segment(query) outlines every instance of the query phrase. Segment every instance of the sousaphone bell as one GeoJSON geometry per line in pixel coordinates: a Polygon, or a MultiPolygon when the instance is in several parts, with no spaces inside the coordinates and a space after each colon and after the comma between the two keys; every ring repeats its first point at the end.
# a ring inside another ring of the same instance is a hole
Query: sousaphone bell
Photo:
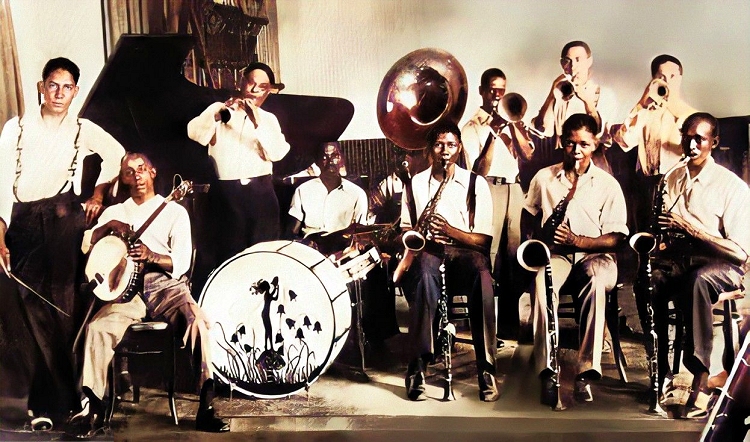
{"type": "Polygon", "coordinates": [[[447,120],[457,124],[465,109],[468,89],[465,71],[456,58],[444,50],[432,48],[423,48],[411,52],[396,62],[386,74],[379,89],[377,100],[377,116],[380,127],[386,137],[399,147],[408,150],[424,149],[427,132],[438,123],[447,120]]]}

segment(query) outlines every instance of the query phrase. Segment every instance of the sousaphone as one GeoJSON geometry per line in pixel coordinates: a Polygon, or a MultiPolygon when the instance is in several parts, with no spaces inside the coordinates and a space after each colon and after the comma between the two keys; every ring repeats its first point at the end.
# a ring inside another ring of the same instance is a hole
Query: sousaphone
{"type": "Polygon", "coordinates": [[[409,53],[396,62],[386,74],[379,89],[377,100],[377,116],[380,127],[386,137],[399,147],[408,150],[424,149],[427,132],[438,123],[447,120],[457,124],[465,109],[468,89],[465,71],[456,58],[444,50],[432,48],[422,48],[409,53]]]}

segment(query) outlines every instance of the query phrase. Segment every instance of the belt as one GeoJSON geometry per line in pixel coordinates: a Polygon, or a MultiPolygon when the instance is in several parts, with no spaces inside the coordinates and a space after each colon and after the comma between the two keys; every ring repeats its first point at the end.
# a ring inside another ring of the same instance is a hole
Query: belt
{"type": "Polygon", "coordinates": [[[514,184],[519,182],[518,177],[511,181],[511,180],[504,177],[493,177],[487,176],[489,177],[485,177],[488,183],[491,184],[514,184]]]}

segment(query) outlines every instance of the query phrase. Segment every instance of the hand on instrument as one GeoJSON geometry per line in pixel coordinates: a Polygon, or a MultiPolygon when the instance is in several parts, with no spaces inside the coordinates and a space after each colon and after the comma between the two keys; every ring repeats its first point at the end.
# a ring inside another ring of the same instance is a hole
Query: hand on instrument
{"type": "Polygon", "coordinates": [[[692,237],[696,237],[696,233],[691,224],[680,215],[673,213],[667,213],[659,216],[658,223],[661,228],[665,230],[682,232],[692,237]]]}
{"type": "Polygon", "coordinates": [[[130,247],[128,254],[134,261],[139,262],[152,263],[155,259],[155,253],[153,252],[145,245],[143,243],[137,242],[130,247]]]}
{"type": "Polygon", "coordinates": [[[448,244],[452,243],[452,238],[450,234],[451,225],[446,221],[444,217],[438,214],[435,214],[429,218],[428,226],[428,230],[432,235],[432,240],[439,244],[448,244]]]}
{"type": "Polygon", "coordinates": [[[88,226],[92,225],[102,210],[102,200],[94,197],[90,197],[84,204],[84,207],[86,219],[86,225],[88,226]]]}
{"type": "Polygon", "coordinates": [[[129,236],[133,231],[130,225],[120,221],[116,220],[112,220],[107,223],[108,230],[109,232],[118,236],[125,237],[129,236]]]}
{"type": "Polygon", "coordinates": [[[256,106],[249,100],[242,100],[239,104],[240,108],[244,110],[256,129],[258,128],[258,110],[256,106]]]}
{"type": "Polygon", "coordinates": [[[554,238],[554,242],[557,244],[567,245],[570,246],[575,245],[578,236],[571,231],[567,223],[563,223],[559,225],[555,231],[554,238]]]}

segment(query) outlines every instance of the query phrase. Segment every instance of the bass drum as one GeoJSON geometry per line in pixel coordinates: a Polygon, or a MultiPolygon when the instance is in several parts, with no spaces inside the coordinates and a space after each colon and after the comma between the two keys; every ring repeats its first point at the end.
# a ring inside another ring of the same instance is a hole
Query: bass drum
{"type": "Polygon", "coordinates": [[[219,380],[230,384],[232,388],[253,398],[281,398],[308,388],[333,362],[345,343],[351,326],[352,312],[350,298],[344,278],[337,267],[317,251],[300,243],[287,241],[271,241],[257,244],[230,258],[210,275],[198,302],[212,323],[210,330],[212,359],[215,373],[219,380]]]}

